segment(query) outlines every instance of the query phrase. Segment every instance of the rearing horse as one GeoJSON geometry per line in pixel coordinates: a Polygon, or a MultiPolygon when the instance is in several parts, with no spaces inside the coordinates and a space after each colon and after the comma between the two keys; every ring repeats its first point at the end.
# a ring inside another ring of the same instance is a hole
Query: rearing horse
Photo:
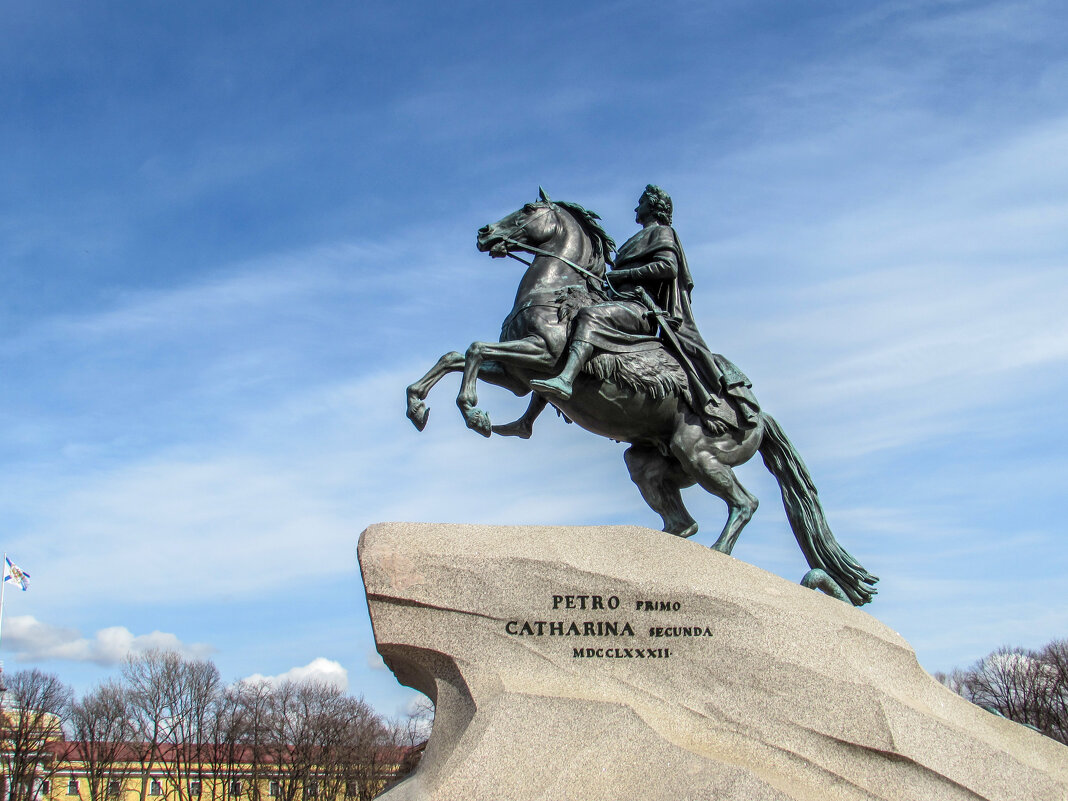
{"type": "MultiPolygon", "coordinates": [[[[713,548],[729,555],[759,503],[738,481],[732,468],[749,460],[758,452],[779,484],[790,525],[811,569],[802,583],[859,606],[872,600],[877,580],[837,543],[826,521],[813,481],[801,458],[772,416],[762,412],[756,426],[741,432],[710,433],[688,403],[685,389],[665,392],[598,375],[596,370],[579,375],[570,400],[552,402],[566,417],[591,432],[632,445],[624,454],[630,476],[651,508],[662,517],[665,531],[685,538],[697,533],[697,523],[686,509],[679,490],[697,484],[727,503],[728,518],[713,548]]],[[[425,427],[430,412],[424,401],[433,386],[448,373],[464,371],[457,403],[468,427],[488,437],[491,433],[529,435],[529,425],[545,403],[536,395],[526,416],[510,425],[495,427],[477,403],[477,379],[505,387],[521,397],[531,392],[529,380],[554,375],[568,346],[569,309],[601,300],[606,262],[615,246],[592,213],[576,204],[552,201],[541,191],[539,200],[479,230],[477,248],[499,258],[521,250],[534,256],[522,278],[510,315],[504,320],[500,342],[473,342],[464,354],[447,352],[428,373],[407,388],[407,414],[419,431],[425,427]]]]}

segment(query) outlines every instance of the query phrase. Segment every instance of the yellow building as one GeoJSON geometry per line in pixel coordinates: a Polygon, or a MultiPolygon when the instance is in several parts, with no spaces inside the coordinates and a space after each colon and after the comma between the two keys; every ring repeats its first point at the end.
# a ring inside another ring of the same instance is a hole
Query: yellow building
{"type": "Polygon", "coordinates": [[[222,746],[178,747],[167,745],[153,747],[136,743],[109,743],[91,744],[57,739],[47,746],[52,758],[40,774],[49,777],[41,781],[34,796],[40,801],[229,801],[368,801],[394,779],[412,748],[381,747],[364,759],[343,763],[335,760],[330,767],[319,765],[293,749],[270,753],[265,748],[256,756],[249,747],[222,746]]]}

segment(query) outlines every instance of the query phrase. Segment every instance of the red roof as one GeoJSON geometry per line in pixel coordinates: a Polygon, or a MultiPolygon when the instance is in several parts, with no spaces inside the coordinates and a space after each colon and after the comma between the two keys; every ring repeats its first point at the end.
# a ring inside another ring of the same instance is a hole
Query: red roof
{"type": "MultiPolygon", "coordinates": [[[[181,748],[169,743],[157,745],[150,757],[156,762],[172,762],[178,759],[194,759],[198,762],[212,764],[249,764],[253,762],[255,753],[252,747],[244,745],[222,745],[206,744],[181,748]]],[[[119,743],[114,753],[110,751],[117,744],[76,741],[52,741],[44,748],[62,761],[85,761],[91,754],[93,749],[107,750],[107,758],[125,762],[137,762],[149,756],[150,744],[133,742],[119,743]]],[[[425,743],[415,747],[403,746],[380,746],[375,754],[377,762],[398,764],[410,753],[421,749],[425,743]]],[[[263,747],[258,762],[270,764],[276,760],[276,754],[273,748],[263,747]]]]}

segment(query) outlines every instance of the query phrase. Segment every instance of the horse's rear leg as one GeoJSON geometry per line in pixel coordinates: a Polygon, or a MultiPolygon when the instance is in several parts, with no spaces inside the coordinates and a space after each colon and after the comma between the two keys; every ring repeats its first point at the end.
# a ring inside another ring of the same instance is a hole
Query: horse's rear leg
{"type": "Polygon", "coordinates": [[[758,499],[747,491],[739,482],[732,469],[717,458],[713,442],[695,419],[680,424],[672,439],[671,450],[686,472],[705,490],[724,500],[728,507],[728,518],[719,537],[711,548],[727,554],[731,553],[742,530],[752,517],[758,506],[758,499]]]}
{"type": "Polygon", "coordinates": [[[683,472],[676,460],[664,456],[653,447],[634,445],[625,452],[624,457],[632,479],[637,486],[648,505],[662,517],[664,524],[663,531],[683,537],[689,537],[697,532],[698,526],[683,504],[680,488],[695,483],[683,472]]]}
{"type": "Polygon", "coordinates": [[[526,410],[520,418],[507,424],[491,426],[492,433],[502,436],[514,436],[527,439],[532,435],[533,424],[547,405],[545,398],[535,393],[531,393],[531,399],[526,410]]]}

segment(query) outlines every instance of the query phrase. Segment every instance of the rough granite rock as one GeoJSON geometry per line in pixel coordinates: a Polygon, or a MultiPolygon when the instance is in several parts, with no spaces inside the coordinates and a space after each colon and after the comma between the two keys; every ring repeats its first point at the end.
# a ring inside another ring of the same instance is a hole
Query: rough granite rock
{"type": "Polygon", "coordinates": [[[400,681],[435,699],[437,720],[418,771],[380,797],[389,801],[506,800],[785,801],[993,799],[1028,801],[1068,800],[1068,748],[1029,729],[984,711],[947,690],[921,669],[908,642],[867,613],[692,542],[639,527],[567,527],[377,524],[360,537],[359,557],[379,652],[400,681]],[[656,611],[636,607],[647,600],[656,611]]]}

